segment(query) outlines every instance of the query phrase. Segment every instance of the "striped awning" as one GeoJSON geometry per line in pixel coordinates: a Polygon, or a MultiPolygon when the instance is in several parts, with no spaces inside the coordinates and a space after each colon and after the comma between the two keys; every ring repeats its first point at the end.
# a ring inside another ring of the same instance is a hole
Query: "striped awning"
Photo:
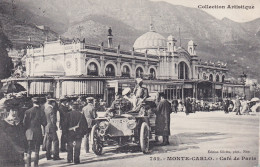
{"type": "Polygon", "coordinates": [[[103,81],[99,81],[88,80],[84,81],[63,81],[62,84],[62,89],[61,87],[62,92],[62,96],[80,95],[98,95],[103,94],[103,81]]]}

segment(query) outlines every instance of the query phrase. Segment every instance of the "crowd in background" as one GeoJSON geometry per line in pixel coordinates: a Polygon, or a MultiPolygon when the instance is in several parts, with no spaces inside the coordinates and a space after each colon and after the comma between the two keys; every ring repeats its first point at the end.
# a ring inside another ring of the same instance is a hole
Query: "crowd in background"
{"type": "MultiPolygon", "coordinates": [[[[0,142],[0,148],[3,150],[12,150],[7,152],[0,151],[0,164],[19,165],[24,166],[24,159],[25,157],[27,166],[31,166],[31,152],[35,150],[34,166],[38,166],[40,146],[42,144],[42,150],[46,151],[46,156],[47,160],[61,160],[58,152],[67,152],[67,162],[69,163],[73,162],[76,164],[80,163],[80,159],[79,159],[82,140],[83,138],[86,153],[89,153],[89,140],[91,129],[94,123],[93,121],[97,116],[97,111],[105,111],[107,106],[103,99],[96,99],[92,97],[65,97],[58,99],[53,99],[49,94],[45,97],[35,97],[31,98],[26,96],[26,92],[22,92],[15,94],[6,94],[0,101],[1,120],[0,125],[0,131],[1,135],[0,142]],[[59,141],[57,133],[58,127],[61,131],[61,137],[59,141]],[[53,144],[54,150],[51,151],[53,144]]],[[[256,105],[257,101],[247,101],[242,98],[237,96],[236,99],[225,98],[222,102],[211,103],[201,100],[197,100],[193,98],[186,98],[184,101],[178,100],[167,101],[162,95],[161,103],[160,105],[160,100],[156,102],[157,106],[157,110],[161,110],[162,106],[166,106],[170,105],[171,111],[167,108],[167,113],[171,113],[184,112],[188,115],[197,111],[224,110],[225,113],[234,112],[238,115],[247,114],[251,111],[252,106],[256,105]]],[[[169,131],[166,133],[158,135],[164,135],[164,145],[168,145],[169,143],[167,136],[169,136],[169,131]]],[[[170,119],[168,115],[166,119],[170,119]]],[[[157,125],[159,129],[161,125],[157,125]]],[[[169,126],[170,122],[166,125],[169,126]]]]}

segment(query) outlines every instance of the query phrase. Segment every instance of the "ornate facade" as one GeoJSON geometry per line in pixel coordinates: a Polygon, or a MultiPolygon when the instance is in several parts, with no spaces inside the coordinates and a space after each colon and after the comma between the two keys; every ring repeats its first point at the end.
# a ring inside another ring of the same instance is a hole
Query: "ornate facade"
{"type": "Polygon", "coordinates": [[[108,44],[107,48],[102,42],[100,45],[92,45],[80,40],[74,40],[70,43],[65,43],[61,40],[45,42],[42,46],[35,48],[28,46],[25,57],[26,73],[27,78],[23,77],[17,80],[25,86],[30,94],[44,94],[49,92],[53,93],[53,96],[58,98],[62,96],[79,95],[87,96],[94,95],[101,98],[110,99],[117,93],[120,93],[124,87],[133,86],[135,78],[144,78],[144,85],[151,91],[163,91],[167,93],[169,99],[191,97],[216,101],[223,97],[223,88],[225,84],[225,80],[228,70],[225,64],[219,62],[215,63],[211,62],[202,62],[196,53],[196,45],[193,41],[189,41],[186,49],[176,46],[177,41],[171,34],[167,39],[155,31],[151,23],[150,31],[137,38],[131,51],[121,50],[120,45],[115,48],[113,46],[113,37],[111,27],[108,32],[108,44]]]}

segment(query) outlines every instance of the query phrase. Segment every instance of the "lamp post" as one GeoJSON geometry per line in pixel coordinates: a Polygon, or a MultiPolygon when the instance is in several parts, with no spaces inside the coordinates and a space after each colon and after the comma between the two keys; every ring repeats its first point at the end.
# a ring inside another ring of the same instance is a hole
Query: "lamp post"
{"type": "Polygon", "coordinates": [[[245,90],[245,86],[247,75],[243,70],[243,73],[240,75],[241,81],[243,84],[244,98],[246,98],[245,90]]]}

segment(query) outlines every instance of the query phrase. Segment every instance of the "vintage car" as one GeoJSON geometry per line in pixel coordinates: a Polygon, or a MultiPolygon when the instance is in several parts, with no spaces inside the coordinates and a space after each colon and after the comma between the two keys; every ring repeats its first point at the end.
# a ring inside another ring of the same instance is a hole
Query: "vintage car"
{"type": "Polygon", "coordinates": [[[110,116],[99,117],[95,119],[95,124],[92,128],[91,134],[92,148],[93,152],[97,155],[101,155],[103,147],[107,146],[116,145],[122,146],[127,144],[134,143],[140,145],[141,150],[144,154],[149,152],[149,141],[154,133],[155,128],[155,120],[154,107],[157,107],[153,101],[146,101],[145,105],[141,107],[140,111],[136,112],[131,111],[123,113],[119,109],[114,116],[110,117],[110,116]]]}

